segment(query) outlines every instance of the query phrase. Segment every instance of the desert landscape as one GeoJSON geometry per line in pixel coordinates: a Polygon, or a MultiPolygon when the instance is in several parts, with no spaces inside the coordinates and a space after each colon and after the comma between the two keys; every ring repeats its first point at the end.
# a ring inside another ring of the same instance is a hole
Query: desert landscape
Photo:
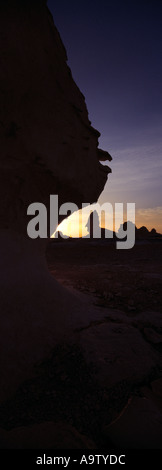
{"type": "Polygon", "coordinates": [[[95,2],[92,13],[89,1],[73,10],[72,2],[55,2],[43,0],[6,1],[0,3],[0,149],[0,376],[0,450],[61,449],[94,449],[119,450],[140,449],[162,449],[162,278],[161,179],[160,174],[161,160],[158,82],[159,73],[158,36],[159,14],[150,1],[146,12],[145,1],[125,9],[119,1],[117,9],[112,2],[95,2]],[[134,228],[136,244],[130,249],[116,249],[117,232],[111,232],[112,237],[105,238],[105,234],[110,235],[109,226],[102,226],[101,238],[93,238],[91,220],[84,227],[91,235],[80,238],[52,238],[68,215],[69,200],[73,206],[72,213],[95,203],[109,202],[116,207],[130,204],[136,212],[137,228],[133,219],[115,213],[115,223],[120,220],[119,229],[134,228]],[[64,45],[53,19],[54,5],[58,22],[63,20],[61,28],[73,50],[74,70],[83,82],[97,127],[90,121],[85,97],[73,77],[64,45]],[[58,210],[51,210],[51,200],[57,200],[58,210]],[[149,43],[152,21],[154,32],[149,43]],[[97,128],[104,129],[103,138],[97,128]],[[154,72],[150,75],[150,60],[154,72]],[[69,20],[69,32],[65,31],[69,20]]]}
{"type": "Polygon", "coordinates": [[[75,330],[73,344],[68,343],[58,344],[51,353],[50,357],[36,366],[35,377],[24,382],[13,396],[0,407],[1,437],[1,448],[81,448],[142,449],[161,449],[162,417],[162,320],[161,316],[162,306],[162,238],[149,240],[138,240],[132,250],[116,250],[115,241],[78,239],[60,240],[54,239],[50,241],[47,251],[47,260],[50,273],[66,289],[73,293],[84,306],[85,325],[75,330]],[[86,315],[91,316],[86,324],[86,315]]]}

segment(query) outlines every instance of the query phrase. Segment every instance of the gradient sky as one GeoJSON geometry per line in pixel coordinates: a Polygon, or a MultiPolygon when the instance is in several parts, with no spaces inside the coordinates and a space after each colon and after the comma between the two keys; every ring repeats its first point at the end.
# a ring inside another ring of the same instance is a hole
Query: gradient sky
{"type": "Polygon", "coordinates": [[[85,96],[90,118],[92,125],[102,133],[99,142],[100,147],[110,152],[113,158],[111,165],[113,171],[98,202],[136,202],[136,226],[146,225],[150,230],[153,226],[162,233],[162,84],[162,2],[158,0],[149,1],[101,0],[84,0],[80,2],[75,0],[49,0],[48,5],[67,51],[68,61],[74,79],[85,96]]]}

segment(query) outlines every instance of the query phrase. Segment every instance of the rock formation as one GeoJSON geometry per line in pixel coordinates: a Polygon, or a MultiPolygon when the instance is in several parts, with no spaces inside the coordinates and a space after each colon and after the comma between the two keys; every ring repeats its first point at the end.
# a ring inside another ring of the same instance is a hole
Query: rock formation
{"type": "Polygon", "coordinates": [[[116,234],[110,230],[107,229],[100,226],[100,222],[98,213],[95,209],[90,215],[87,222],[86,226],[88,231],[88,236],[86,236],[83,238],[90,237],[90,239],[98,239],[98,240],[102,239],[102,240],[106,239],[106,240],[116,239],[116,234]]]}
{"type": "MultiPolygon", "coordinates": [[[[44,0],[1,0],[0,5],[0,164],[0,320],[0,448],[60,448],[63,444],[65,448],[107,448],[111,442],[120,448],[156,447],[161,445],[162,419],[162,381],[161,377],[162,363],[161,271],[160,258],[157,265],[147,263],[151,245],[147,245],[144,254],[142,244],[138,245],[139,249],[126,258],[114,254],[114,246],[102,245],[103,250],[97,252],[95,261],[89,267],[89,245],[95,251],[93,244],[89,243],[79,251],[81,277],[93,281],[90,293],[97,292],[94,299],[76,291],[73,285],[67,289],[53,278],[47,268],[45,253],[47,241],[42,239],[30,240],[27,235],[27,209],[30,203],[41,202],[49,209],[50,194],[59,194],[59,204],[70,201],[76,203],[80,207],[83,202],[95,202],[104,187],[110,169],[102,166],[99,161],[112,159],[108,153],[98,149],[99,132],[91,127],[84,98],[74,82],[67,64],[66,52],[44,0]]],[[[56,266],[57,246],[52,245],[53,255],[51,274],[56,266]]],[[[78,258],[73,274],[77,281],[79,266],[78,258]]],[[[64,281],[64,266],[61,265],[60,278],[64,281]]],[[[142,228],[140,234],[145,236],[148,232],[142,228]]],[[[61,251],[61,264],[64,247],[60,243],[61,251]]],[[[152,231],[151,238],[159,235],[152,231]]]]}
{"type": "Polygon", "coordinates": [[[111,160],[109,153],[98,149],[99,132],[92,127],[89,119],[84,97],[73,80],[71,72],[67,64],[66,52],[52,18],[44,0],[24,0],[23,2],[6,0],[0,4],[0,43],[1,47],[0,62],[0,193],[0,243],[1,265],[1,293],[0,300],[1,318],[0,322],[1,340],[0,351],[2,364],[1,369],[1,385],[0,400],[10,394],[22,379],[27,376],[34,363],[49,352],[51,347],[72,329],[83,321],[80,313],[77,299],[68,293],[51,278],[46,266],[45,252],[46,240],[32,240],[27,238],[27,224],[29,220],[27,209],[30,203],[41,202],[49,209],[50,194],[59,194],[59,205],[65,202],[72,201],[80,207],[83,202],[94,203],[103,189],[110,169],[99,163],[104,160],[111,160]]]}
{"type": "Polygon", "coordinates": [[[90,123],[84,97],[73,80],[67,61],[66,53],[58,32],[54,25],[52,17],[43,0],[38,1],[12,2],[2,2],[0,14],[0,36],[1,46],[0,69],[0,98],[1,102],[0,115],[1,157],[1,179],[0,183],[1,199],[1,228],[9,228],[26,234],[27,216],[27,207],[32,202],[42,202],[49,207],[49,194],[58,194],[60,203],[70,201],[74,202],[80,207],[82,202],[90,203],[97,200],[107,180],[107,174],[110,170],[100,164],[99,160],[107,160],[111,158],[109,154],[98,149],[98,138],[101,134],[93,128],[90,123]]]}

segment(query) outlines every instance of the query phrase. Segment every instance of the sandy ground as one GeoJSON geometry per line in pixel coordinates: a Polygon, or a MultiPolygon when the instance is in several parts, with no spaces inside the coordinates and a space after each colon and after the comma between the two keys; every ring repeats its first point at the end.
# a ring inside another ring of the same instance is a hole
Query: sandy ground
{"type": "MultiPolygon", "coordinates": [[[[77,346],[59,345],[47,360],[37,366],[36,376],[22,385],[11,399],[6,401],[0,409],[0,438],[1,448],[41,448],[48,444],[57,448],[96,448],[100,447],[123,448],[161,448],[162,424],[162,261],[162,241],[139,241],[132,250],[117,250],[113,242],[81,240],[57,241],[50,242],[47,252],[47,259],[50,272],[61,284],[91,305],[105,313],[104,321],[94,321],[90,328],[83,332],[83,344],[90,344],[94,334],[104,339],[107,334],[110,341],[106,359],[109,370],[111,365],[109,359],[114,339],[113,335],[118,333],[119,343],[118,357],[111,359],[116,361],[116,374],[108,386],[97,378],[92,372],[92,367],[77,346]],[[124,354],[121,339],[125,337],[125,349],[129,352],[130,331],[133,335],[139,334],[134,341],[130,354],[129,368],[125,370],[122,361],[120,366],[120,355],[124,354]],[[131,364],[134,359],[134,348],[140,348],[142,343],[150,355],[144,350],[144,364],[141,351],[138,356],[137,377],[129,379],[131,364]],[[126,377],[119,377],[123,367],[126,377]]],[[[101,350],[100,364],[102,369],[103,358],[101,350]]]]}
{"type": "Polygon", "coordinates": [[[115,243],[109,242],[92,242],[84,240],[61,242],[52,242],[47,252],[48,265],[51,272],[58,281],[69,288],[72,287],[80,292],[93,296],[94,304],[104,307],[117,308],[129,314],[137,314],[147,308],[162,312],[162,241],[156,242],[147,242],[141,241],[137,242],[134,248],[130,250],[116,250],[115,243]]]}

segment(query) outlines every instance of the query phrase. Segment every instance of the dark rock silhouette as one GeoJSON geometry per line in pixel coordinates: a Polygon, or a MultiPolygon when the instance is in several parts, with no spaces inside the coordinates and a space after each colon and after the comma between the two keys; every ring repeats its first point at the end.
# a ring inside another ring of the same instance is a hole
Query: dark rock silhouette
{"type": "Polygon", "coordinates": [[[156,236],[157,234],[157,233],[156,229],[153,228],[150,233],[152,234],[150,235],[156,236]]]}
{"type": "MultiPolygon", "coordinates": [[[[136,240],[150,240],[156,238],[162,238],[162,236],[159,232],[158,234],[154,228],[150,231],[146,228],[148,227],[143,226],[139,228],[138,229],[135,225],[135,236],[136,240]]],[[[123,230],[126,231],[128,227],[128,226],[132,224],[132,222],[128,221],[126,223],[125,221],[123,225],[122,223],[119,229],[119,230],[123,230]]]]}
{"type": "MultiPolygon", "coordinates": [[[[36,201],[43,202],[49,209],[49,195],[58,193],[60,203],[70,200],[78,204],[95,201],[103,188],[109,171],[99,165],[99,161],[111,159],[110,155],[98,149],[98,132],[91,127],[83,97],[74,82],[66,62],[66,53],[45,2],[41,0],[5,1],[0,3],[0,40],[1,44],[0,67],[0,142],[1,146],[0,167],[0,253],[1,257],[0,328],[1,385],[0,392],[0,416],[1,420],[0,443],[1,448],[43,448],[48,445],[53,448],[53,436],[57,448],[95,448],[103,447],[103,435],[106,449],[110,442],[123,447],[161,445],[162,418],[160,401],[159,408],[152,403],[161,393],[162,383],[158,381],[162,365],[161,357],[162,339],[160,242],[157,268],[152,261],[145,266],[151,247],[139,245],[124,257],[114,252],[115,248],[109,245],[98,250],[90,243],[87,249],[84,245],[75,258],[72,243],[69,264],[77,283],[80,257],[80,272],[82,282],[87,275],[92,293],[96,292],[95,302],[73,289],[74,294],[62,286],[66,280],[64,269],[65,261],[62,254],[65,247],[60,244],[61,251],[58,255],[60,269],[58,278],[55,273],[57,251],[54,246],[50,275],[47,268],[45,254],[46,240],[31,240],[27,238],[26,231],[27,220],[26,211],[29,204],[36,201]],[[141,407],[147,413],[141,424],[141,407]],[[52,278],[53,273],[59,282],[52,278]],[[135,398],[130,402],[133,393],[135,398]],[[93,261],[90,265],[90,255],[93,261]]],[[[147,235],[147,231],[142,228],[141,233],[147,235]]],[[[156,236],[153,230],[152,239],[156,236]]]]}
{"type": "Polygon", "coordinates": [[[149,230],[144,226],[140,227],[138,230],[136,227],[136,234],[139,239],[147,239],[149,236],[149,230]]]}
{"type": "Polygon", "coordinates": [[[90,236],[90,239],[96,239],[98,238],[103,240],[104,239],[113,239],[111,238],[115,237],[115,233],[105,228],[102,228],[100,225],[99,216],[97,211],[95,210],[93,211],[92,211],[89,217],[86,225],[88,232],[89,235],[84,237],[85,238],[89,236],[90,236]]]}
{"type": "Polygon", "coordinates": [[[97,211],[96,210],[92,212],[91,213],[89,217],[86,225],[88,232],[90,236],[90,238],[93,238],[94,235],[100,235],[100,233],[98,229],[100,229],[99,218],[97,211]],[[96,233],[94,234],[94,226],[95,228],[96,233]]]}
{"type": "Polygon", "coordinates": [[[59,204],[69,201],[75,202],[79,208],[82,202],[90,203],[97,200],[107,180],[107,175],[110,169],[100,164],[99,160],[111,160],[111,155],[98,149],[98,138],[101,134],[92,127],[89,119],[84,97],[73,80],[70,69],[67,64],[67,55],[57,30],[54,25],[52,17],[43,0],[23,2],[18,1],[2,3],[0,7],[0,36],[2,53],[0,59],[0,90],[1,106],[0,113],[1,169],[0,192],[1,198],[1,228],[11,228],[26,235],[27,217],[27,208],[30,203],[37,201],[42,202],[49,208],[49,194],[59,194],[59,204]]]}
{"type": "Polygon", "coordinates": [[[92,127],[89,119],[84,97],[75,83],[68,65],[66,52],[52,18],[44,0],[14,1],[0,2],[0,43],[1,47],[0,64],[0,144],[1,148],[0,163],[0,243],[1,265],[1,295],[0,299],[1,317],[0,323],[1,337],[0,353],[2,362],[0,399],[5,398],[30,371],[33,364],[48,353],[53,345],[69,333],[82,319],[78,300],[53,280],[48,271],[45,258],[46,240],[30,240],[27,235],[27,224],[29,220],[27,209],[30,203],[40,202],[46,205],[49,214],[49,194],[59,194],[59,204],[70,201],[74,202],[80,207],[83,202],[95,202],[103,189],[110,169],[102,166],[101,160],[111,160],[109,153],[98,149],[99,132],[92,127]]]}

